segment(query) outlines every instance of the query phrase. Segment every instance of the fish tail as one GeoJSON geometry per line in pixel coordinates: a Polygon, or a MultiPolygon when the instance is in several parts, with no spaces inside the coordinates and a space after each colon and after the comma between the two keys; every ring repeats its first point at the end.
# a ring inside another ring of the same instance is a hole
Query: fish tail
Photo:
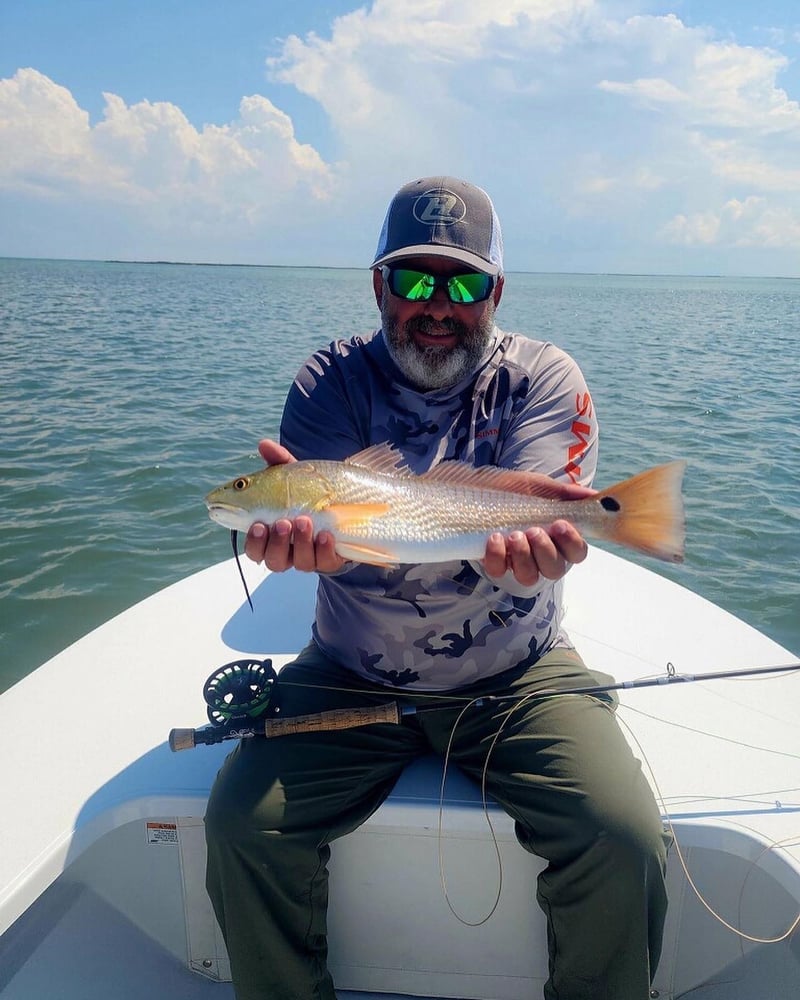
{"type": "Polygon", "coordinates": [[[633,549],[666,561],[682,562],[684,557],[685,519],[681,488],[686,462],[675,461],[642,472],[625,481],[602,491],[594,498],[612,517],[604,518],[596,533],[602,537],[633,549]]]}

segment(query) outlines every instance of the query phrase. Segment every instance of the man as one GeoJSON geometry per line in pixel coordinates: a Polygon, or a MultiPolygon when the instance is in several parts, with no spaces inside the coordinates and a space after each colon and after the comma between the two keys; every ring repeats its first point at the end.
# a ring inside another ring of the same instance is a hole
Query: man
{"type": "MultiPolygon", "coordinates": [[[[579,532],[568,522],[488,538],[483,561],[383,568],[343,561],[327,532],[315,538],[308,517],[250,528],[246,554],[277,572],[293,568],[320,574],[311,644],[280,674],[283,716],[385,701],[387,687],[400,699],[429,703],[431,692],[443,692],[442,706],[397,725],[380,724],[339,732],[245,741],[228,758],[213,789],[207,813],[208,886],[228,947],[238,1000],[333,1000],[336,993],[325,963],[329,842],[359,826],[387,796],[403,768],[416,756],[446,747],[463,699],[489,695],[524,697],[544,689],[597,683],[561,629],[561,578],[588,550],[579,532]]],[[[501,230],[491,201],[483,190],[451,177],[424,178],[403,186],[390,205],[371,268],[382,327],[370,336],[334,343],[308,360],[288,393],[279,443],[262,441],[261,454],[269,464],[308,458],[343,459],[373,444],[389,442],[416,473],[451,458],[552,476],[566,500],[589,495],[597,454],[597,426],[588,389],[576,364],[556,346],[501,332],[493,322],[504,288],[501,230]]],[[[527,701],[510,716],[491,752],[487,790],[514,818],[521,845],[549,862],[539,880],[538,899],[547,917],[550,970],[546,1000],[645,1000],[660,948],[665,910],[665,841],[655,801],[616,723],[611,701],[568,695],[527,701]]],[[[508,701],[471,708],[458,723],[451,760],[478,779],[508,701]]]]}

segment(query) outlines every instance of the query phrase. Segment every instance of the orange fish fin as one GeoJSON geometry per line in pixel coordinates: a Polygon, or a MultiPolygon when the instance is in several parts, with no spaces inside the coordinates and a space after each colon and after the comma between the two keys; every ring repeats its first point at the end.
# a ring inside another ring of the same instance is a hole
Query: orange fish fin
{"type": "Polygon", "coordinates": [[[477,489],[489,489],[549,499],[563,499],[563,485],[545,475],[524,470],[515,470],[492,466],[474,467],[458,460],[446,460],[421,476],[422,479],[477,489]]]}
{"type": "Polygon", "coordinates": [[[345,460],[345,464],[358,466],[379,473],[391,473],[396,475],[411,474],[401,453],[392,446],[386,443],[381,443],[369,447],[351,456],[345,460]]]}
{"type": "Polygon", "coordinates": [[[398,565],[398,561],[395,555],[390,551],[361,543],[343,542],[336,540],[336,551],[341,557],[357,562],[376,566],[393,567],[398,565]]]}
{"type": "Polygon", "coordinates": [[[685,517],[681,489],[686,462],[676,461],[644,471],[621,483],[601,491],[594,497],[613,518],[605,519],[597,531],[598,535],[638,551],[670,562],[682,562],[684,557],[685,517]]]}
{"type": "Polygon", "coordinates": [[[391,506],[387,503],[335,503],[325,508],[325,513],[330,516],[333,522],[333,529],[345,532],[352,531],[367,525],[371,520],[382,516],[389,512],[391,506]]]}

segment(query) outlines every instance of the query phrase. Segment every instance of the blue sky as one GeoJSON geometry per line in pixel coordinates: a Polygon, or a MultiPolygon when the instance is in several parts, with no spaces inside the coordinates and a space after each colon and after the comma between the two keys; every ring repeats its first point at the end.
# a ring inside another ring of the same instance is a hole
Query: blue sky
{"type": "Polygon", "coordinates": [[[468,177],[491,192],[503,222],[508,270],[800,275],[800,11],[795,0],[497,0],[400,0],[308,2],[105,0],[7,0],[0,11],[0,255],[366,266],[370,259],[386,203],[395,189],[410,178],[442,172],[468,177]]]}

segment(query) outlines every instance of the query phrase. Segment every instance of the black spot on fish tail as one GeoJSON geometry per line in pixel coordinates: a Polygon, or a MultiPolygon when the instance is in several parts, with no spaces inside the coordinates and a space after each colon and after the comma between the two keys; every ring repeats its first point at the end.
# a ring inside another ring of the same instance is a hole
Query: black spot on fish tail
{"type": "Polygon", "coordinates": [[[231,542],[235,560],[240,577],[245,593],[251,612],[254,612],[254,607],[241,564],[238,548],[238,533],[236,529],[231,529],[231,542]]]}
{"type": "Polygon", "coordinates": [[[619,502],[611,496],[605,496],[599,501],[604,510],[611,512],[618,512],[621,508],[619,502]]]}

